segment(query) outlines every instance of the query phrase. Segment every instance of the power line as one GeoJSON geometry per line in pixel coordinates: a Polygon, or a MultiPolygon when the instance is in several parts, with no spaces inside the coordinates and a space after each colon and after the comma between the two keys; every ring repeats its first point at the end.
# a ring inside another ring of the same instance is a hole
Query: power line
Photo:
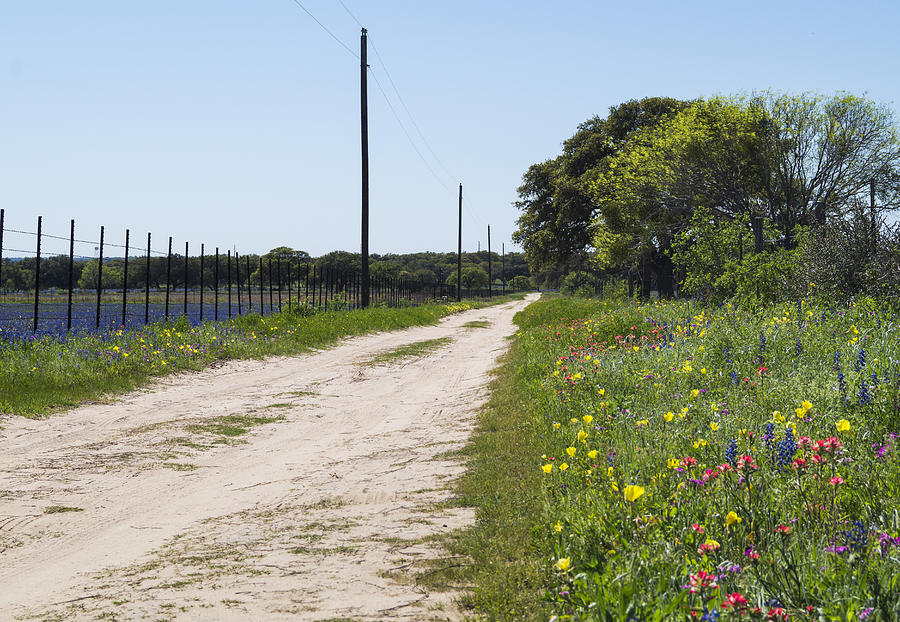
{"type": "Polygon", "coordinates": [[[340,4],[348,14],[357,24],[360,28],[363,28],[363,25],[361,23],[349,9],[344,3],[342,0],[337,0],[340,4]]]}
{"type": "Polygon", "coordinates": [[[378,88],[386,102],[394,117],[397,121],[415,152],[432,175],[438,182],[442,186],[449,192],[452,192],[450,188],[437,174],[419,150],[390,101],[375,73],[373,71],[372,76],[378,88]]]}
{"type": "Polygon", "coordinates": [[[448,177],[452,180],[456,178],[447,168],[440,159],[430,145],[414,118],[411,112],[407,106],[391,76],[386,64],[383,60],[374,42],[370,42],[378,60],[388,79],[397,97],[421,140],[439,166],[448,177]]]}
{"type": "Polygon", "coordinates": [[[360,56],[347,45],[342,41],[333,33],[318,19],[298,0],[292,0],[298,6],[310,17],[330,36],[357,60],[360,60],[360,56]]]}

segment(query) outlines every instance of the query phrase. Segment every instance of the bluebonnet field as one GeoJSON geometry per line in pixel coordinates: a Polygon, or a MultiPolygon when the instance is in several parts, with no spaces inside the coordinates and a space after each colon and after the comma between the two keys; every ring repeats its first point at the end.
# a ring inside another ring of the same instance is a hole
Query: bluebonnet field
{"type": "Polygon", "coordinates": [[[669,301],[643,305],[561,299],[539,303],[523,314],[519,336],[533,380],[527,385],[542,443],[532,465],[541,474],[547,511],[543,528],[545,566],[553,578],[549,596],[560,619],[633,620],[896,620],[900,607],[900,317],[891,302],[864,298],[846,306],[809,302],[741,308],[669,301]]]}

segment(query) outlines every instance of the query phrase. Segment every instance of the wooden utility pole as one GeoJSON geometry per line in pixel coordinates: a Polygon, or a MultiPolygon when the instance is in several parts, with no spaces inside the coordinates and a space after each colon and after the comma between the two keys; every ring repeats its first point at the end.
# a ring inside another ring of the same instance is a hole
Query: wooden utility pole
{"type": "Polygon", "coordinates": [[[457,300],[461,302],[461,269],[462,261],[461,257],[462,243],[462,185],[460,182],[459,187],[459,195],[458,238],[457,287],[457,300]]]}
{"type": "Polygon", "coordinates": [[[488,274],[489,278],[488,289],[488,297],[491,298],[492,296],[492,266],[491,247],[490,224],[487,227],[487,239],[488,261],[488,274]]]}
{"type": "Polygon", "coordinates": [[[362,188],[361,256],[362,260],[361,275],[361,305],[364,309],[369,306],[369,242],[368,238],[369,222],[369,185],[368,152],[367,107],[367,30],[362,27],[360,40],[361,118],[362,188]]]}
{"type": "Polygon", "coordinates": [[[501,257],[501,272],[502,292],[505,296],[506,281],[505,280],[505,243],[502,243],[501,248],[502,248],[501,257]]]}

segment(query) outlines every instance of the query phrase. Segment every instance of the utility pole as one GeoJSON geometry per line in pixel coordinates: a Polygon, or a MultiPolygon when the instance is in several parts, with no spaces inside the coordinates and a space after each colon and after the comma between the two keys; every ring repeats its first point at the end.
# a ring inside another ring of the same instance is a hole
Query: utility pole
{"type": "Polygon", "coordinates": [[[488,261],[488,274],[489,278],[488,289],[488,294],[489,300],[492,296],[492,266],[491,247],[490,224],[487,227],[487,239],[488,261]]]}
{"type": "Polygon", "coordinates": [[[460,182],[459,187],[459,206],[458,229],[458,242],[457,283],[457,300],[461,302],[461,269],[462,261],[461,257],[462,243],[462,185],[460,182]]]}
{"type": "Polygon", "coordinates": [[[505,241],[501,246],[502,250],[501,257],[501,272],[502,292],[505,296],[505,289],[506,285],[505,278],[505,241]]]}
{"type": "Polygon", "coordinates": [[[369,222],[369,185],[368,152],[367,107],[367,29],[361,28],[360,48],[361,110],[362,194],[361,251],[362,267],[361,282],[361,306],[365,308],[369,307],[369,287],[370,283],[369,270],[369,242],[368,238],[369,222]]]}

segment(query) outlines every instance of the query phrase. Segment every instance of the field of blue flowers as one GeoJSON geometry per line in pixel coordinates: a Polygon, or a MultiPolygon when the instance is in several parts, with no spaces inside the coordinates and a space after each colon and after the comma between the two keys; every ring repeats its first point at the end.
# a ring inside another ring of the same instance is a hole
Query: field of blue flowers
{"type": "Polygon", "coordinates": [[[541,472],[546,508],[544,555],[553,586],[549,595],[559,619],[632,620],[896,620],[900,606],[900,317],[892,301],[865,299],[846,305],[810,301],[746,308],[672,301],[647,304],[557,300],[534,304],[518,336],[535,376],[528,389],[542,435],[542,455],[533,457],[533,468],[541,472]]]}

